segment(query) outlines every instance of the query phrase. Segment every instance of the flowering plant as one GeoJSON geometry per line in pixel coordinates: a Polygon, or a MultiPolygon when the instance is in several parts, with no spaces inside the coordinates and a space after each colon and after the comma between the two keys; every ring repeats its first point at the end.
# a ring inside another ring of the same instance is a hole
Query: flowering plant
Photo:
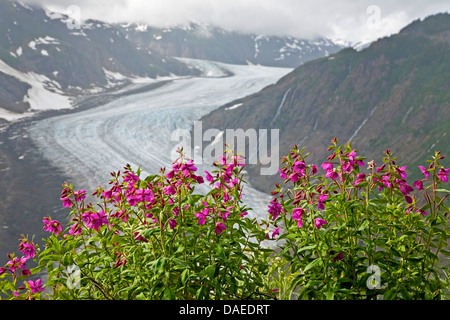
{"type": "Polygon", "coordinates": [[[243,180],[242,176],[243,160],[228,153],[215,164],[216,171],[206,172],[206,182],[191,160],[185,158],[180,149],[180,156],[169,170],[161,169],[159,175],[150,175],[144,179],[140,179],[140,170],[134,171],[128,164],[123,172],[113,173],[108,188],[99,187],[93,194],[100,200],[96,206],[86,202],[86,190],[74,191],[71,184],[64,184],[61,199],[64,207],[71,208],[71,222],[64,232],[60,222],[44,217],[44,229],[52,233],[46,241],[46,248],[39,255],[39,268],[46,268],[48,272],[47,288],[51,288],[51,296],[56,299],[247,299],[271,297],[261,285],[271,251],[258,247],[264,239],[264,230],[246,214],[249,209],[242,204],[243,180]],[[195,186],[207,182],[212,187],[205,196],[194,193],[195,186]]]}
{"type": "Polygon", "coordinates": [[[298,299],[358,299],[362,298],[405,299],[441,299],[448,290],[447,268],[442,260],[449,256],[448,245],[449,232],[447,228],[449,209],[444,202],[450,192],[439,186],[447,180],[448,169],[444,169],[439,162],[443,157],[437,152],[427,168],[419,167],[425,178],[412,183],[416,190],[407,183],[406,166],[399,166],[389,150],[385,152],[382,165],[377,167],[373,160],[366,164],[364,158],[357,155],[357,150],[351,149],[351,144],[339,146],[334,138],[328,150],[333,152],[321,166],[325,174],[320,175],[317,165],[306,163],[308,154],[304,155],[304,151],[294,147],[288,156],[282,159],[283,167],[279,170],[284,182],[272,193],[276,196],[269,207],[271,222],[281,235],[276,240],[281,243],[281,256],[295,273],[291,273],[289,287],[296,287],[298,299]],[[423,192],[424,200],[420,199],[418,192],[423,192]],[[367,172],[362,172],[367,164],[367,172]]]}
{"type": "Polygon", "coordinates": [[[94,205],[88,201],[86,190],[74,190],[73,184],[64,183],[61,197],[62,205],[70,210],[70,221],[67,227],[50,217],[43,218],[44,229],[50,233],[43,250],[23,235],[19,247],[22,256],[8,255],[10,260],[0,271],[0,295],[12,299],[41,299],[45,295],[52,299],[369,299],[442,299],[448,295],[449,284],[444,259],[449,256],[447,230],[449,210],[445,203],[450,191],[440,186],[447,181],[449,171],[440,164],[442,157],[438,151],[426,167],[418,167],[425,177],[410,185],[407,181],[406,166],[399,166],[388,149],[380,167],[359,156],[350,144],[338,146],[337,139],[333,139],[328,160],[319,166],[307,163],[308,154],[296,147],[282,160],[283,166],[279,171],[285,183],[276,185],[268,210],[267,221],[252,218],[251,212],[242,201],[244,181],[242,158],[227,151],[214,165],[216,170],[200,175],[196,166],[179,151],[180,156],[169,170],[162,168],[159,173],[142,179],[140,169],[135,171],[127,164],[122,172],[113,172],[108,187],[99,187],[93,194],[98,202],[94,205]],[[200,184],[208,184],[211,190],[205,195],[197,194],[194,188],[200,184]],[[32,275],[36,277],[44,270],[47,278],[45,285],[41,279],[29,280],[32,275]],[[32,258],[38,266],[30,269],[25,264],[32,258]]]}

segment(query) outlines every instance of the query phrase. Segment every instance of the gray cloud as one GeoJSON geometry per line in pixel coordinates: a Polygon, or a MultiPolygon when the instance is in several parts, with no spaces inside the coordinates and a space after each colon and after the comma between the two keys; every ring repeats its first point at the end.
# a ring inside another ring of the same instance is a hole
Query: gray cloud
{"type": "Polygon", "coordinates": [[[155,26],[168,26],[182,24],[192,21],[215,24],[232,30],[270,34],[288,34],[305,38],[311,38],[320,35],[352,41],[371,40],[397,32],[407,24],[416,19],[440,12],[450,12],[450,2],[446,0],[336,0],[318,0],[314,1],[292,0],[153,0],[146,1],[140,0],[98,0],[94,1],[82,0],[24,0],[30,2],[42,4],[55,11],[64,11],[69,5],[79,5],[83,19],[92,18],[110,22],[140,22],[155,26]],[[377,10],[367,10],[373,8],[377,10]]]}

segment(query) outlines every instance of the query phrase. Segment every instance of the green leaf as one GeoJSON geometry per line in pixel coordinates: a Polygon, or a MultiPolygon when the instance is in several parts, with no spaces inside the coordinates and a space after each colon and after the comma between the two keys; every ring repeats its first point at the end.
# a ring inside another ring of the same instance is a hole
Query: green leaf
{"type": "Polygon", "coordinates": [[[63,260],[62,258],[62,263],[64,266],[68,266],[73,264],[73,254],[70,252],[69,252],[65,254],[63,260]]]}
{"type": "Polygon", "coordinates": [[[218,273],[218,269],[216,265],[211,265],[207,267],[206,266],[205,270],[208,275],[209,279],[212,280],[216,277],[217,277],[218,273]]]}
{"type": "Polygon", "coordinates": [[[169,287],[164,290],[163,296],[163,300],[175,300],[175,295],[173,290],[169,287]]]}
{"type": "Polygon", "coordinates": [[[407,257],[407,260],[410,261],[414,262],[418,262],[422,261],[425,257],[426,256],[420,256],[418,257],[407,257]]]}
{"type": "Polygon", "coordinates": [[[166,264],[167,258],[163,257],[159,257],[155,262],[153,266],[153,272],[156,274],[162,274],[160,273],[164,272],[164,268],[166,264]]]}
{"type": "Polygon", "coordinates": [[[228,260],[226,256],[222,246],[221,245],[217,245],[216,248],[215,252],[216,252],[217,257],[225,263],[228,263],[228,260]]]}
{"type": "Polygon", "coordinates": [[[173,258],[170,260],[176,264],[175,268],[179,270],[180,269],[188,268],[188,263],[181,259],[177,258],[173,258]]]}
{"type": "Polygon", "coordinates": [[[182,272],[181,277],[181,281],[184,286],[185,286],[190,275],[190,273],[189,269],[186,269],[182,272]]]}
{"type": "Polygon", "coordinates": [[[322,264],[322,260],[319,258],[317,258],[311,262],[304,268],[303,272],[306,272],[317,265],[321,265],[322,264]]]}
{"type": "Polygon", "coordinates": [[[313,245],[305,246],[298,249],[297,253],[303,252],[304,251],[311,250],[316,248],[316,244],[313,245]]]}
{"type": "Polygon", "coordinates": [[[396,297],[397,293],[397,288],[392,288],[388,290],[384,293],[383,298],[383,300],[392,300],[396,297]]]}
{"type": "Polygon", "coordinates": [[[154,180],[159,176],[156,175],[151,175],[147,176],[144,180],[147,182],[150,182],[154,180]]]}
{"type": "Polygon", "coordinates": [[[334,300],[334,288],[330,288],[326,293],[325,291],[325,296],[327,300],[334,300]]]}
{"type": "Polygon", "coordinates": [[[48,260],[49,262],[52,261],[56,261],[60,260],[61,256],[56,254],[50,254],[46,255],[40,258],[40,261],[44,261],[48,260]]]}
{"type": "Polygon", "coordinates": [[[203,198],[203,195],[197,194],[193,194],[189,196],[188,197],[188,203],[192,206],[196,204],[199,200],[203,198]]]}
{"type": "Polygon", "coordinates": [[[201,300],[202,298],[203,296],[204,298],[204,292],[206,291],[206,287],[203,287],[203,286],[199,288],[196,293],[196,300],[201,300]]]}

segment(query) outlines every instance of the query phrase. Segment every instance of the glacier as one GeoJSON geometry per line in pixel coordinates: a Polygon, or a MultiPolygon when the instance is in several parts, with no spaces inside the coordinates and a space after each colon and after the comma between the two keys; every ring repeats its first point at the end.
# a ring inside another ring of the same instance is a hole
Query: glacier
{"type": "MultiPolygon", "coordinates": [[[[92,192],[100,185],[106,186],[109,181],[111,172],[120,170],[128,163],[136,170],[139,166],[142,171],[141,177],[158,173],[161,167],[171,167],[173,150],[177,142],[171,141],[172,132],[178,129],[191,129],[194,122],[218,107],[258,91],[289,73],[293,69],[246,65],[233,65],[203,60],[190,60],[185,62],[202,68],[205,76],[178,78],[164,81],[163,85],[145,92],[122,96],[105,104],[81,111],[59,115],[31,122],[27,130],[30,137],[43,155],[55,166],[67,174],[75,188],[86,189],[92,192]]],[[[244,189],[244,202],[253,209],[249,216],[266,218],[270,196],[247,185],[244,189]]],[[[197,165],[200,173],[212,168],[205,162],[197,165]]],[[[195,189],[201,193],[207,192],[208,185],[204,184],[195,189]]]]}

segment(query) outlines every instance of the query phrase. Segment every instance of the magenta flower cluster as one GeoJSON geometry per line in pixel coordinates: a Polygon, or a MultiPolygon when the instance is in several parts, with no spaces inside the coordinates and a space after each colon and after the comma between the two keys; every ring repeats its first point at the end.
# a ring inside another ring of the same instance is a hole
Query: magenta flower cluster
{"type": "MultiPolygon", "coordinates": [[[[26,262],[30,259],[34,259],[36,256],[36,248],[35,244],[31,241],[24,237],[20,239],[19,250],[22,254],[20,258],[12,254],[8,254],[9,261],[5,265],[4,267],[0,267],[0,275],[5,273],[9,273],[15,282],[19,277],[27,277],[31,275],[31,271],[26,267],[26,262]]],[[[27,297],[28,299],[32,299],[32,294],[39,293],[44,290],[41,279],[34,280],[23,281],[25,286],[20,286],[13,292],[14,296],[19,297],[21,291],[27,290],[27,286],[29,289],[29,293],[27,297]]]]}
{"type": "MultiPolygon", "coordinates": [[[[211,223],[217,235],[221,235],[227,228],[227,220],[230,215],[238,215],[242,218],[248,214],[245,210],[241,210],[237,205],[242,196],[242,188],[238,173],[245,165],[244,158],[237,156],[221,156],[214,165],[217,169],[212,173],[205,171],[205,178],[198,174],[198,169],[191,160],[187,160],[182,156],[173,163],[171,170],[161,169],[161,177],[150,181],[141,180],[138,174],[128,165],[124,167],[124,172],[110,173],[113,177],[108,188],[99,188],[93,194],[101,199],[104,208],[96,211],[91,203],[86,204],[86,190],[73,191],[69,185],[65,184],[60,197],[64,207],[71,208],[74,213],[68,233],[64,235],[61,223],[48,217],[44,218],[44,230],[57,235],[78,237],[84,232],[99,232],[104,228],[112,231],[120,222],[127,223],[133,211],[143,213],[136,215],[142,226],[168,228],[175,230],[182,219],[182,215],[196,219],[198,225],[205,225],[211,223]],[[191,192],[195,184],[204,184],[206,179],[213,192],[206,198],[192,206],[186,204],[182,206],[174,206],[180,202],[180,197],[191,192]],[[156,214],[156,212],[164,212],[163,216],[156,214]],[[166,207],[173,208],[165,211],[166,207]],[[111,204],[112,208],[107,205],[111,204]]],[[[127,260],[125,253],[116,252],[116,267],[125,265],[127,260]]],[[[149,242],[140,232],[136,231],[134,235],[136,241],[149,242]]]]}

